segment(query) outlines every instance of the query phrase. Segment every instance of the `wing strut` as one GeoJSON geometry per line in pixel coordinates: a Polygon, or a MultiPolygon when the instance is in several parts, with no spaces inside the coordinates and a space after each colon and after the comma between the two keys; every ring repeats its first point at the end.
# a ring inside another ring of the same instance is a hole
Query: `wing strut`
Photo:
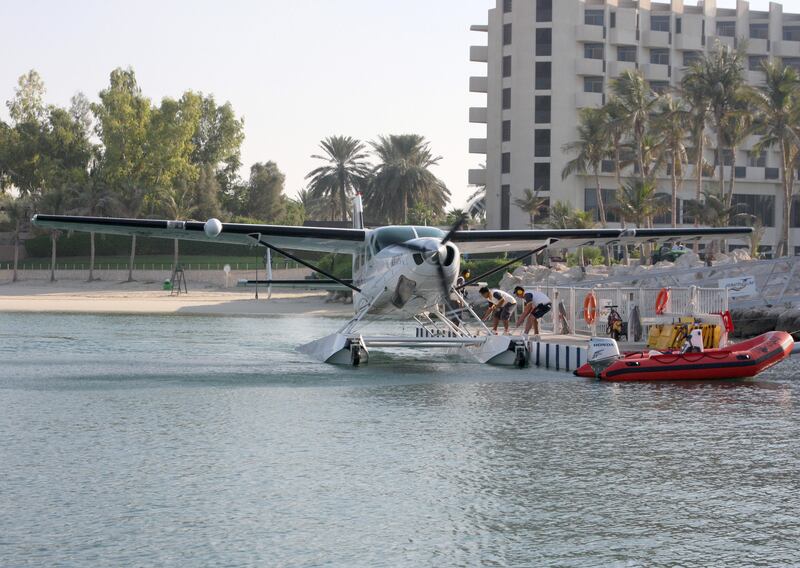
{"type": "Polygon", "coordinates": [[[361,289],[348,282],[339,278],[304,260],[263,240],[260,233],[254,233],[249,235],[250,237],[255,239],[261,245],[285,257],[295,261],[320,274],[346,287],[351,289],[356,292],[361,292],[361,289]]]}
{"type": "Polygon", "coordinates": [[[488,276],[490,276],[526,258],[536,254],[546,249],[550,246],[549,242],[539,247],[522,255],[518,256],[513,259],[478,276],[473,278],[461,285],[457,287],[458,291],[488,276]]]}

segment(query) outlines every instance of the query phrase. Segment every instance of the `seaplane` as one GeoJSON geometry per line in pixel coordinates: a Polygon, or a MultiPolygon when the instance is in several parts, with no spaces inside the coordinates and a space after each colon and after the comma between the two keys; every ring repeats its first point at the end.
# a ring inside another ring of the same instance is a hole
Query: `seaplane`
{"type": "Polygon", "coordinates": [[[334,333],[298,347],[299,351],[314,359],[328,363],[358,366],[368,361],[370,350],[385,348],[414,348],[443,349],[455,354],[464,354],[481,363],[524,366],[528,356],[525,337],[493,335],[462,294],[464,289],[499,271],[549,248],[560,250],[589,246],[607,247],[648,243],[656,246],[714,239],[734,239],[747,237],[753,230],[748,227],[701,228],[592,229],[465,230],[465,219],[459,219],[448,231],[428,226],[398,226],[364,227],[361,196],[353,199],[353,228],[336,228],[226,223],[214,218],[205,221],[108,218],[37,214],[32,217],[32,224],[42,229],[89,232],[233,244],[264,249],[285,256],[307,267],[321,277],[315,280],[297,281],[259,280],[246,282],[252,285],[298,287],[353,292],[354,316],[334,333]],[[513,253],[506,263],[464,282],[459,282],[461,254],[513,253]],[[352,255],[352,279],[343,279],[296,255],[296,250],[352,255]],[[415,336],[369,335],[363,331],[368,322],[389,317],[416,320],[415,336]]]}

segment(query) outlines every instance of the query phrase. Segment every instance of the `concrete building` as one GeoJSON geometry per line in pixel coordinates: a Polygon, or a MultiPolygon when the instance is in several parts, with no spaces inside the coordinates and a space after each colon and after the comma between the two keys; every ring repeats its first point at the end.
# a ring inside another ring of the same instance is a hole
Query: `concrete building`
{"type": "MultiPolygon", "coordinates": [[[[470,77],[470,92],[486,94],[486,105],[469,108],[469,122],[485,125],[485,136],[469,139],[469,152],[485,155],[486,169],[469,170],[469,183],[487,185],[487,223],[490,228],[528,228],[530,218],[513,203],[527,188],[539,191],[552,202],[565,201],[580,209],[596,209],[594,182],[588,176],[574,175],[562,181],[560,173],[571,156],[564,153],[561,147],[575,140],[579,108],[600,106],[605,102],[611,81],[627,69],[640,69],[654,90],[661,91],[678,86],[688,63],[719,42],[734,47],[746,38],[746,78],[752,85],[764,81],[759,66],[763,58],[774,57],[800,69],[800,14],[784,14],[780,4],[771,3],[768,11],[750,11],[748,2],[739,0],[735,9],[718,8],[715,0],[704,0],[693,6],[680,0],[663,3],[640,0],[498,0],[495,8],[488,10],[488,23],[471,27],[483,35],[485,44],[470,47],[470,61],[486,63],[486,75],[470,77]]],[[[747,203],[749,212],[759,215],[767,229],[763,242],[765,254],[771,253],[784,204],[780,196],[779,157],[774,151],[757,156],[751,151],[758,139],[752,135],[736,153],[736,200],[747,203]]],[[[604,163],[602,182],[606,202],[613,201],[616,189],[612,162],[604,163]]],[[[680,195],[681,201],[695,197],[694,170],[690,165],[680,195]]],[[[800,207],[795,207],[791,242],[800,245],[800,207]]],[[[669,180],[662,171],[658,190],[671,192],[669,180]]],[[[706,160],[714,164],[714,148],[708,150],[706,160]]]]}

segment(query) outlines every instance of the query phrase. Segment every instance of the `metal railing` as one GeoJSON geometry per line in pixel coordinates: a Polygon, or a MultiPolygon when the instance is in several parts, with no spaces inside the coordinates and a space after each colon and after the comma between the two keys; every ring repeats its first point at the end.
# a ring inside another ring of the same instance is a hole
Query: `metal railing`
{"type": "MultiPolygon", "coordinates": [[[[624,321],[629,321],[634,306],[638,306],[641,319],[659,317],[656,311],[656,301],[662,288],[637,288],[631,287],[609,288],[584,288],[548,286],[530,287],[542,292],[552,300],[553,308],[540,322],[540,330],[554,333],[570,333],[586,335],[604,334],[606,323],[612,305],[624,321]],[[597,313],[595,321],[590,325],[584,318],[584,301],[591,292],[595,295],[597,302],[597,313]],[[563,313],[559,305],[563,303],[564,308],[563,313]]],[[[707,314],[722,313],[728,310],[728,297],[727,290],[722,288],[674,287],[669,289],[669,298],[663,315],[676,317],[707,314]]]]}

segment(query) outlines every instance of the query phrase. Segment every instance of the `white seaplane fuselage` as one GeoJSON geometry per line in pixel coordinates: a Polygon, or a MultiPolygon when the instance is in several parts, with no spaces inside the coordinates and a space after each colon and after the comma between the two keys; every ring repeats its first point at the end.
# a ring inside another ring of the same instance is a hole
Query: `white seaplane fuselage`
{"type": "Polygon", "coordinates": [[[450,289],[456,282],[460,266],[460,254],[458,248],[451,242],[442,245],[443,232],[436,228],[403,226],[399,227],[385,227],[371,231],[362,254],[353,256],[353,284],[362,291],[353,294],[353,302],[357,313],[368,305],[370,314],[384,314],[400,312],[410,317],[430,309],[443,302],[444,288],[450,289]]]}

